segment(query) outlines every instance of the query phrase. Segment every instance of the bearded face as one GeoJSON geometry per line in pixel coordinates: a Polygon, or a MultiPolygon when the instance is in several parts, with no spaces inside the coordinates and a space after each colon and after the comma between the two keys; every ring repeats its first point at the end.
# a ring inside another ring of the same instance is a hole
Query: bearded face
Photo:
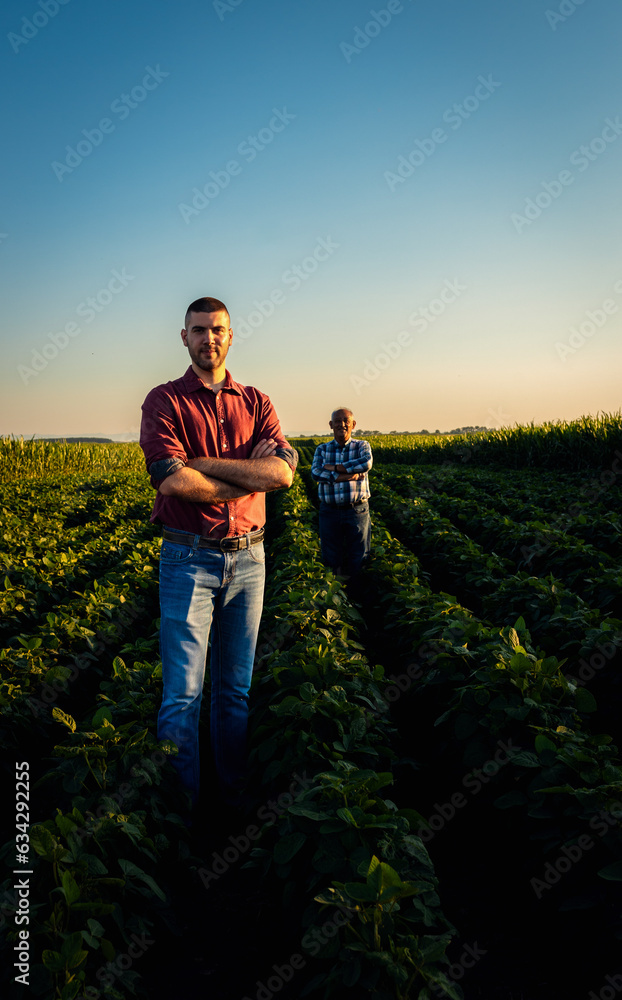
{"type": "Polygon", "coordinates": [[[182,341],[188,349],[191,360],[196,367],[205,372],[214,372],[224,367],[225,361],[233,335],[228,314],[224,311],[209,313],[189,313],[187,328],[181,330],[182,341]]]}

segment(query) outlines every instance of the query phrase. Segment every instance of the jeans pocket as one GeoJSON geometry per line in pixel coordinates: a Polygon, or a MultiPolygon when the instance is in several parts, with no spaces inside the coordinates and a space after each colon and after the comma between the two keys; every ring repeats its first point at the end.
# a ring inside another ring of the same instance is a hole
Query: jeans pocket
{"type": "Polygon", "coordinates": [[[163,540],[161,545],[160,556],[160,561],[165,563],[174,564],[184,563],[190,561],[193,556],[194,551],[192,547],[188,545],[179,543],[174,543],[167,540],[163,540]]]}
{"type": "Polygon", "coordinates": [[[251,560],[259,564],[265,563],[265,550],[263,541],[250,546],[248,550],[251,560]]]}

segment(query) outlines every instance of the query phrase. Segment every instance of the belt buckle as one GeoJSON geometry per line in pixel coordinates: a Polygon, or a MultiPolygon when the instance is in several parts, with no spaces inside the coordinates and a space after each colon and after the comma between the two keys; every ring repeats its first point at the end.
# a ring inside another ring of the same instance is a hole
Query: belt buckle
{"type": "MultiPolygon", "coordinates": [[[[250,536],[250,532],[242,536],[237,536],[230,538],[221,539],[220,546],[222,551],[238,551],[248,549],[252,546],[254,540],[250,536]]],[[[252,534],[257,537],[262,529],[259,529],[252,534]]]]}

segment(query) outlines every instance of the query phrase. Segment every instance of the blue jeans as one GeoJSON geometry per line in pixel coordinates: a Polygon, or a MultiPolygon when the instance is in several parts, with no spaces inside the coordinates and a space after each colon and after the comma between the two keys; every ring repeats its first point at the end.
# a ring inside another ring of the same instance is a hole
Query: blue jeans
{"type": "Polygon", "coordinates": [[[262,610],[265,572],[264,542],[236,551],[222,551],[197,547],[200,536],[196,535],[192,546],[163,539],[160,555],[160,645],[163,668],[163,698],[158,717],[158,740],[170,739],[180,750],[173,760],[182,784],[190,790],[193,802],[197,802],[199,789],[199,719],[209,637],[212,629],[210,660],[211,697],[210,731],[213,759],[220,786],[226,798],[232,800],[243,785],[245,771],[248,700],[258,628],[262,610]]]}
{"type": "Polygon", "coordinates": [[[359,572],[369,556],[371,541],[371,526],[368,502],[352,507],[341,507],[321,501],[319,515],[319,525],[322,559],[324,563],[335,571],[354,576],[359,572]]]}

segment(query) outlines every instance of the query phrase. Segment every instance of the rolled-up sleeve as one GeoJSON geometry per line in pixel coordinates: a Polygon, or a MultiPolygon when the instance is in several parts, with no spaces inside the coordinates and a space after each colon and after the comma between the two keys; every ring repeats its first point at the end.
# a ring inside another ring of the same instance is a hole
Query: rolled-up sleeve
{"type": "Polygon", "coordinates": [[[299,459],[298,451],[290,446],[286,447],[278,446],[275,452],[275,456],[280,458],[287,462],[293,472],[295,474],[299,459]]]}
{"type": "Polygon", "coordinates": [[[150,392],[143,403],[140,437],[140,445],[143,451],[152,486],[157,490],[163,480],[187,464],[188,457],[178,437],[175,408],[171,398],[158,387],[150,392]]]}
{"type": "Polygon", "coordinates": [[[153,463],[147,468],[152,481],[160,482],[175,472],[179,469],[184,467],[185,463],[178,458],[174,457],[161,459],[153,463]]]}

